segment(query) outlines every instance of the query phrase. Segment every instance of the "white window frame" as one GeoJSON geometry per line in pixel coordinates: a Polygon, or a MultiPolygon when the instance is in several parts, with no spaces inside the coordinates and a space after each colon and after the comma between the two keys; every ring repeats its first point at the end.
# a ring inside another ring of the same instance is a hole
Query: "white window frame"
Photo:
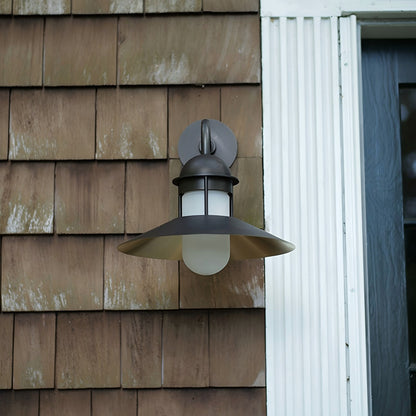
{"type": "Polygon", "coordinates": [[[365,221],[363,196],[360,64],[361,54],[360,45],[361,37],[416,37],[416,24],[408,20],[385,20],[392,17],[406,19],[416,17],[416,0],[410,0],[293,0],[261,0],[262,48],[265,221],[267,230],[295,243],[298,249],[291,254],[266,260],[266,334],[267,408],[269,416],[328,415],[364,416],[371,415],[371,403],[368,399],[370,389],[366,329],[365,277],[365,221]]]}

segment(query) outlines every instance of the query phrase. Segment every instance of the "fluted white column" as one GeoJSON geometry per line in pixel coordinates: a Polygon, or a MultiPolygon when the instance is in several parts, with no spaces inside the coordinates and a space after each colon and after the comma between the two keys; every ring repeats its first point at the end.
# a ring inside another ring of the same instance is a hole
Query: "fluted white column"
{"type": "Polygon", "coordinates": [[[266,260],[266,324],[267,396],[269,416],[281,415],[290,416],[306,415],[329,416],[350,415],[350,370],[348,344],[348,291],[344,229],[344,180],[342,144],[338,17],[290,18],[283,17],[274,19],[266,17],[262,19],[264,137],[264,173],[266,226],[268,230],[296,244],[296,250],[288,255],[266,260]]]}

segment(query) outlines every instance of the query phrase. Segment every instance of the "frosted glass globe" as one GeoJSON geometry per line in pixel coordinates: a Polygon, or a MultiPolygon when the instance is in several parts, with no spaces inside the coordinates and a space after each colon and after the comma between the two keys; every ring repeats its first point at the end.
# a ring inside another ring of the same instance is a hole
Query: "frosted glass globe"
{"type": "Polygon", "coordinates": [[[185,265],[195,273],[202,275],[210,275],[220,272],[227,264],[230,257],[230,235],[203,234],[199,234],[197,235],[184,235],[182,238],[182,254],[185,265]]]}
{"type": "MultiPolygon", "coordinates": [[[[230,257],[230,235],[206,234],[198,234],[196,235],[184,235],[182,238],[182,255],[185,265],[194,272],[201,275],[210,275],[220,272],[227,264],[230,257]]],[[[222,191],[212,190],[208,192],[208,214],[213,215],[230,216],[230,202],[229,195],[222,191]]],[[[204,191],[192,191],[185,193],[182,197],[182,216],[197,215],[204,215],[204,191]]]]}

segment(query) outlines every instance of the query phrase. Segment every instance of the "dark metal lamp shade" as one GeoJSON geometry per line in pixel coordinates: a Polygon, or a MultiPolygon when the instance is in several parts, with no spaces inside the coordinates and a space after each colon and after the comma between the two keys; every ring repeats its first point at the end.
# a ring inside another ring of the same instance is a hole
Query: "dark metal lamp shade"
{"type": "Polygon", "coordinates": [[[292,251],[296,247],[291,243],[274,236],[260,229],[233,217],[206,215],[179,217],[119,245],[118,249],[124,253],[142,257],[147,257],[161,259],[182,260],[182,236],[187,235],[230,235],[230,260],[239,260],[279,255],[292,251]]]}

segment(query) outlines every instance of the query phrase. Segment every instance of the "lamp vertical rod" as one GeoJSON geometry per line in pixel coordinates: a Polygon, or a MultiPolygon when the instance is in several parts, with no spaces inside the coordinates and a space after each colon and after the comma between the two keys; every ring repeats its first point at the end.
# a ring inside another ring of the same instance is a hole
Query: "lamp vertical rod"
{"type": "MultiPolygon", "coordinates": [[[[203,119],[201,122],[201,153],[204,155],[209,155],[211,151],[211,135],[210,131],[209,120],[203,119]]],[[[208,216],[208,178],[206,175],[204,178],[204,214],[208,216]]]]}
{"type": "Polygon", "coordinates": [[[204,178],[204,215],[208,215],[208,178],[206,175],[204,178]]]}
{"type": "Polygon", "coordinates": [[[182,194],[179,193],[178,196],[178,217],[182,217],[182,194]]]}

